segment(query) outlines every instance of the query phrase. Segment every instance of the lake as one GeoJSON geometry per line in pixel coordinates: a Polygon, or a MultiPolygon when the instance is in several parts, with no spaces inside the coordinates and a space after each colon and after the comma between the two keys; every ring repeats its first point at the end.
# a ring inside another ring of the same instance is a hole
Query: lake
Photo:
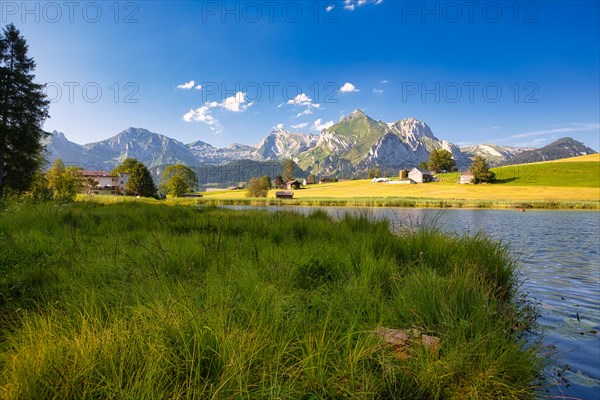
{"type": "MultiPolygon", "coordinates": [[[[460,234],[482,232],[509,245],[520,261],[521,289],[537,307],[540,315],[538,321],[545,350],[554,349],[551,362],[546,371],[548,379],[544,394],[561,398],[600,399],[600,213],[577,211],[535,211],[452,209],[361,208],[361,209],[327,207],[323,209],[336,218],[346,213],[367,212],[372,219],[387,219],[394,230],[403,226],[433,225],[445,231],[460,234]]],[[[266,207],[269,211],[292,210],[303,213],[311,213],[316,207],[266,207]]],[[[235,209],[258,208],[254,207],[227,207],[235,209]]]]}

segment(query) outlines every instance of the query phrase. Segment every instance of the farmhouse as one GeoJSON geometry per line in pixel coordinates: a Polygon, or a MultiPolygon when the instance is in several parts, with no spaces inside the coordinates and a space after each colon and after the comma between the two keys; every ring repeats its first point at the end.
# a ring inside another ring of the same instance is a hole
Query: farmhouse
{"type": "Polygon", "coordinates": [[[301,185],[301,184],[299,181],[295,180],[294,181],[290,181],[286,183],[286,188],[288,191],[291,190],[295,190],[300,189],[301,185]]]}
{"type": "Polygon", "coordinates": [[[84,186],[82,192],[86,194],[107,195],[121,195],[125,194],[125,186],[130,177],[128,173],[113,175],[107,172],[96,170],[82,170],[81,174],[84,179],[84,186]]]}
{"type": "Polygon", "coordinates": [[[421,183],[434,182],[434,177],[432,173],[428,171],[424,170],[422,171],[417,168],[413,168],[409,171],[408,175],[409,179],[410,179],[418,183],[421,183]]]}
{"type": "Polygon", "coordinates": [[[464,172],[461,172],[460,180],[459,183],[462,184],[471,184],[474,177],[472,173],[468,171],[464,172]]]}

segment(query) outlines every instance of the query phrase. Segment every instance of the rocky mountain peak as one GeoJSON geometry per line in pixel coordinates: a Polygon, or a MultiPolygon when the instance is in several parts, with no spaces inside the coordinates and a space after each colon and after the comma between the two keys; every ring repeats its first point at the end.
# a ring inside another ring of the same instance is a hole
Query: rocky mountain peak
{"type": "Polygon", "coordinates": [[[347,122],[352,120],[359,119],[369,118],[363,111],[359,109],[355,109],[354,111],[347,115],[340,118],[339,123],[347,122]]]}
{"type": "Polygon", "coordinates": [[[409,139],[420,139],[425,137],[437,140],[433,134],[429,126],[424,122],[415,118],[409,117],[400,120],[393,124],[393,125],[409,139]]]}

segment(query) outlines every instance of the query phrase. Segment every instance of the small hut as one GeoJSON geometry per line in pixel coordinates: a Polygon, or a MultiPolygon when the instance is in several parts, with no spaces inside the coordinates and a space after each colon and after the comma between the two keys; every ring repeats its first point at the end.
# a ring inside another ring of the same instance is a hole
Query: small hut
{"type": "Polygon", "coordinates": [[[471,172],[467,171],[465,172],[461,172],[460,180],[459,183],[462,184],[470,184],[474,178],[473,174],[471,172]]]}

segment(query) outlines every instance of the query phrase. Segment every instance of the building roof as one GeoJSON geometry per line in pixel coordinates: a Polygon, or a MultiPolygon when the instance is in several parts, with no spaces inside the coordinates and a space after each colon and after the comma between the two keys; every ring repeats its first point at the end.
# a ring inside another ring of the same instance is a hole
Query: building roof
{"type": "Polygon", "coordinates": [[[116,177],[116,175],[113,175],[108,172],[103,171],[99,170],[81,170],[81,174],[84,176],[104,177],[116,177]]]}
{"type": "Polygon", "coordinates": [[[416,171],[422,173],[424,175],[429,175],[433,176],[433,173],[427,170],[421,170],[415,167],[414,167],[408,172],[410,173],[414,171],[416,171]]]}
{"type": "Polygon", "coordinates": [[[129,173],[124,173],[112,174],[111,172],[99,170],[80,170],[82,175],[85,177],[118,177],[122,176],[129,175],[129,173]]]}

